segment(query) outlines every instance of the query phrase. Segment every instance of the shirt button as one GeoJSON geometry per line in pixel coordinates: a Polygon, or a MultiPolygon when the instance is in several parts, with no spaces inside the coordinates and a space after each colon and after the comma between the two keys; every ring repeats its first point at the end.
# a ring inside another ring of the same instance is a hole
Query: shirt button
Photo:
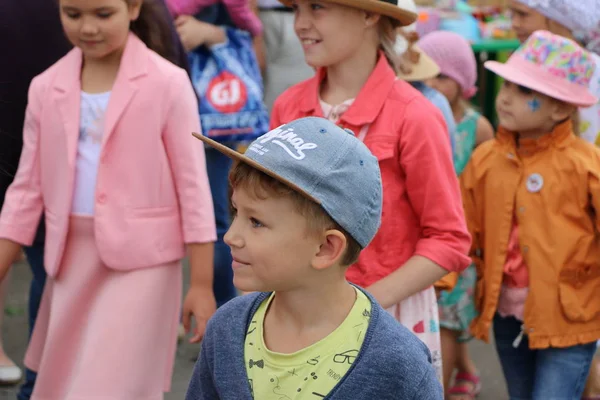
{"type": "Polygon", "coordinates": [[[525,213],[526,208],[523,206],[519,208],[519,212],[523,214],[524,213],[525,213]]]}
{"type": "Polygon", "coordinates": [[[528,246],[524,246],[523,249],[523,253],[528,253],[529,249],[529,248],[528,246]]]}
{"type": "Polygon", "coordinates": [[[107,199],[107,198],[106,194],[102,193],[103,194],[99,194],[97,198],[98,203],[102,204],[106,203],[107,199]]]}

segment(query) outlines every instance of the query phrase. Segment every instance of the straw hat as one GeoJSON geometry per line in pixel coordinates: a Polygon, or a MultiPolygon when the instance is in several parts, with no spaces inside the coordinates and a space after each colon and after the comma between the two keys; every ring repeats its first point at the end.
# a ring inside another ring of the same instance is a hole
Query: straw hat
{"type": "Polygon", "coordinates": [[[420,48],[416,43],[418,39],[418,34],[414,32],[407,33],[403,32],[398,34],[395,47],[396,52],[399,56],[400,62],[400,71],[397,76],[403,80],[409,82],[422,81],[437,77],[440,73],[440,68],[437,63],[420,48]]]}
{"type": "MultiPolygon", "coordinates": [[[[396,30],[398,32],[394,49],[400,60],[400,70],[398,77],[403,80],[409,82],[422,81],[436,77],[440,74],[440,69],[437,63],[420,48],[416,43],[420,39],[416,29],[416,22],[410,25],[396,30]]],[[[404,4],[405,9],[416,14],[418,12],[414,0],[407,0],[404,4]]]]}
{"type": "MultiPolygon", "coordinates": [[[[414,0],[325,0],[325,1],[359,9],[383,15],[391,18],[399,22],[400,26],[406,26],[415,22],[417,18],[417,13],[411,10],[411,2],[414,6],[414,0]]],[[[294,0],[278,0],[288,7],[292,6],[294,0]]]]}

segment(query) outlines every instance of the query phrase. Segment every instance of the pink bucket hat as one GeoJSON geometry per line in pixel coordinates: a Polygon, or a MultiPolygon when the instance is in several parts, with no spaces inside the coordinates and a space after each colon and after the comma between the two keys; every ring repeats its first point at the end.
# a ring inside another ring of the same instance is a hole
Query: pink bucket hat
{"type": "Polygon", "coordinates": [[[589,90],[589,85],[596,67],[592,55],[573,41],[546,31],[536,31],[530,37],[509,59],[505,65],[491,60],[485,63],[485,67],[506,80],[533,90],[558,100],[581,107],[590,107],[599,101],[589,90]]]}
{"type": "Polygon", "coordinates": [[[441,74],[445,75],[454,80],[459,84],[462,90],[463,97],[468,99],[474,96],[477,91],[477,62],[471,46],[468,41],[458,34],[446,31],[436,31],[426,35],[417,42],[418,45],[423,52],[433,59],[440,69],[441,74]]]}

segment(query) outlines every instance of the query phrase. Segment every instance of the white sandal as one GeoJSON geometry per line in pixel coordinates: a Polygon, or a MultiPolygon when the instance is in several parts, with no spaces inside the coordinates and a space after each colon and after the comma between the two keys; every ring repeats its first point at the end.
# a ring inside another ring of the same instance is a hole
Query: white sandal
{"type": "Polygon", "coordinates": [[[23,371],[18,366],[12,365],[14,366],[0,366],[0,386],[7,386],[14,385],[18,383],[22,380],[23,376],[23,371]]]}

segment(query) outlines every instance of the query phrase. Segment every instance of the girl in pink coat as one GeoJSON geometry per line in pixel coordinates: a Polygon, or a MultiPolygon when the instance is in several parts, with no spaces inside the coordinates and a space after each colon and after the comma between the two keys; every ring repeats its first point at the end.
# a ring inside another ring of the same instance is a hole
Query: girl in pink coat
{"type": "Polygon", "coordinates": [[[187,249],[190,258],[191,286],[184,303],[184,324],[189,328],[191,314],[198,324],[192,341],[199,341],[216,306],[212,292],[212,244],[216,236],[211,198],[205,167],[204,150],[190,133],[200,129],[196,98],[186,72],[160,56],[170,54],[171,30],[153,2],[146,0],[59,0],[60,15],[64,31],[75,48],[31,82],[23,134],[24,145],[17,174],[7,193],[0,219],[0,279],[5,274],[22,245],[31,245],[42,213],[46,222],[45,268],[49,276],[24,364],[39,374],[32,398],[47,400],[159,400],[170,387],[182,295],[181,261],[187,249]]]}

